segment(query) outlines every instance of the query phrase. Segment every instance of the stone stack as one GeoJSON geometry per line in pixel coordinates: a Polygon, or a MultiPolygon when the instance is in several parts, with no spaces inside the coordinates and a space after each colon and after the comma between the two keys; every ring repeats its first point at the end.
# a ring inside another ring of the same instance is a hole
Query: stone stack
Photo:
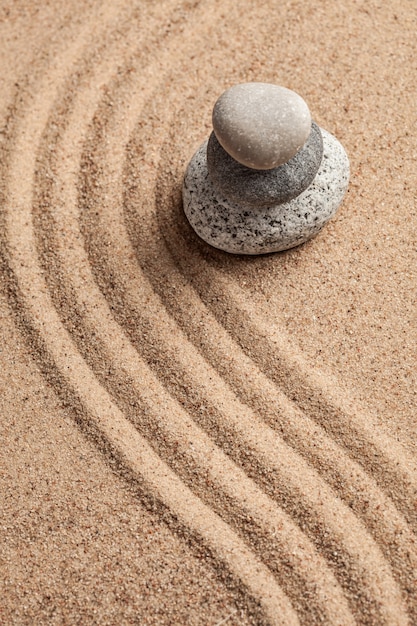
{"type": "Polygon", "coordinates": [[[185,176],[183,189],[184,211],[192,227],[202,239],[216,248],[235,254],[260,254],[281,251],[298,245],[313,237],[336,212],[347,189],[349,178],[349,161],[343,148],[336,138],[313,122],[307,104],[299,95],[283,87],[264,83],[246,83],[232,87],[220,96],[213,109],[213,132],[191,159],[185,176]]]}

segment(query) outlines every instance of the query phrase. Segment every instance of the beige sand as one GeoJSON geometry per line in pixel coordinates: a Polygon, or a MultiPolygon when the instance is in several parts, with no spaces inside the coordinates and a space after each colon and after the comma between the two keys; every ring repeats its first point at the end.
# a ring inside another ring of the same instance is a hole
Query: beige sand
{"type": "Polygon", "coordinates": [[[18,0],[0,5],[0,50],[1,332],[0,357],[1,423],[0,624],[151,624],[401,625],[417,623],[417,548],[413,531],[417,518],[416,405],[416,272],[417,262],[416,155],[417,5],[414,0],[370,1],[184,1],[32,2],[18,0]],[[351,158],[352,178],[348,195],[336,218],[312,242],[286,253],[255,258],[231,257],[207,247],[190,229],[181,211],[181,182],[188,158],[209,133],[211,109],[217,96],[231,84],[253,80],[281,83],[306,98],[315,120],[341,140],[351,158]]]}

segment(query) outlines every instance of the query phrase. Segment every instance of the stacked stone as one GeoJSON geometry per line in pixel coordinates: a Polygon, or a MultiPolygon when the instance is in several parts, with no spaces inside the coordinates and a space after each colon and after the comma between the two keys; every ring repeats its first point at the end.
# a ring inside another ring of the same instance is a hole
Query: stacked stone
{"type": "Polygon", "coordinates": [[[264,83],[245,83],[231,88],[221,95],[213,108],[213,132],[192,158],[186,172],[183,190],[184,210],[191,225],[200,237],[212,246],[231,253],[244,254],[260,254],[284,250],[298,245],[313,237],[336,212],[347,189],[349,177],[349,161],[341,144],[329,133],[321,129],[312,120],[307,104],[299,95],[283,87],[264,83]]]}

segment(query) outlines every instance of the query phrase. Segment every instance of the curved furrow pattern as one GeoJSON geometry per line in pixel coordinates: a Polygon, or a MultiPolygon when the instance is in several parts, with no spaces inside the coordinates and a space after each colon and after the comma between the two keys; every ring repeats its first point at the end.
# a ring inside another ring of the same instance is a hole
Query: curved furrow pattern
{"type": "MultiPolygon", "coordinates": [[[[345,500],[366,523],[395,569],[397,578],[404,581],[405,596],[410,600],[410,610],[415,601],[414,591],[409,585],[409,576],[413,574],[417,560],[415,538],[388,498],[384,497],[371,477],[327,438],[323,434],[320,428],[314,427],[303,416],[303,422],[298,431],[286,433],[289,438],[310,460],[314,459],[317,467],[327,472],[326,476],[345,500]],[[305,435],[299,436],[307,428],[305,435]]],[[[277,415],[284,414],[279,421],[279,428],[285,433],[288,429],[288,413],[298,413],[285,398],[276,403],[277,390],[264,375],[258,373],[256,381],[251,381],[255,373],[254,364],[249,362],[249,371],[242,366],[242,353],[233,359],[233,351],[225,333],[221,333],[221,327],[206,322],[207,315],[203,307],[200,314],[196,315],[198,306],[188,292],[187,285],[178,277],[174,280],[172,265],[168,261],[166,276],[163,270],[164,253],[157,244],[153,247],[146,223],[141,216],[141,231],[136,243],[136,249],[143,266],[153,278],[157,276],[159,282],[154,284],[161,298],[168,303],[179,325],[195,343],[196,336],[208,350],[210,362],[219,370],[219,363],[223,360],[221,374],[235,385],[239,379],[238,393],[248,401],[259,395],[258,389],[262,389],[262,395],[266,395],[268,388],[272,395],[268,397],[268,403],[272,404],[270,413],[277,422],[277,415]],[[234,367],[230,367],[232,357],[234,367]]],[[[128,263],[124,270],[125,277],[120,277],[119,289],[122,294],[124,311],[129,303],[128,293],[143,293],[135,279],[137,272],[134,265],[129,273],[128,263]]],[[[140,321],[134,316],[138,306],[137,301],[128,308],[133,328],[127,330],[135,336],[135,328],[140,326],[140,321]]],[[[131,165],[132,176],[130,181],[137,179],[140,168],[139,163],[135,162],[131,165]]],[[[107,287],[109,297],[114,286],[115,278],[112,266],[107,270],[112,277],[111,288],[107,287]]],[[[194,265],[185,257],[187,269],[201,268],[201,259],[194,265]]],[[[111,240],[110,232],[103,231],[97,239],[111,240]]],[[[183,242],[177,241],[177,251],[184,251],[183,242]]],[[[133,193],[135,185],[131,185],[125,201],[129,203],[128,196],[133,193]]],[[[195,270],[203,282],[206,277],[200,270],[195,270]]],[[[117,311],[118,296],[116,292],[113,305],[117,311]]],[[[123,239],[121,232],[117,231],[116,241],[123,239]]],[[[164,171],[171,171],[174,166],[171,162],[164,171]]],[[[228,296],[224,292],[222,301],[228,303],[228,296]]],[[[154,346],[158,340],[154,336],[150,342],[154,346]]],[[[160,228],[160,231],[169,223],[168,218],[160,228]]],[[[154,363],[157,359],[152,353],[149,357],[154,363]]],[[[117,201],[111,209],[113,213],[117,208],[117,201]]],[[[255,408],[258,412],[260,404],[255,402],[255,408]]],[[[102,197],[97,201],[102,206],[102,197]]],[[[114,222],[108,231],[115,228],[114,222]]],[[[156,187],[162,189],[162,183],[156,187]]],[[[129,300],[135,302],[135,296],[129,300]]]]}
{"type": "MultiPolygon", "coordinates": [[[[407,525],[386,497],[382,496],[372,478],[335,445],[329,447],[330,440],[321,439],[324,431],[317,427],[312,430],[314,437],[307,435],[299,441],[299,434],[292,435],[288,433],[298,448],[302,448],[309,459],[313,456],[321,472],[327,468],[328,479],[360,517],[364,519],[394,567],[398,579],[403,579],[410,608],[415,605],[415,594],[408,581],[415,571],[416,559],[415,539],[407,525]]],[[[219,341],[220,327],[213,325],[212,318],[206,323],[207,315],[203,307],[200,314],[196,315],[197,303],[188,292],[187,283],[178,277],[174,280],[172,264],[167,261],[167,272],[164,276],[162,261],[165,254],[157,247],[152,249],[152,242],[141,211],[140,234],[137,238],[135,247],[142,265],[146,268],[158,293],[174,313],[176,320],[192,341],[203,344],[210,354],[209,359],[227,380],[239,380],[238,393],[249,401],[259,395],[258,390],[262,389],[265,397],[267,387],[271,387],[272,398],[277,395],[277,391],[262,373],[255,384],[248,377],[248,370],[242,367],[242,353],[233,359],[233,368],[230,367],[231,357],[230,345],[226,349],[227,339],[223,332],[219,341]]],[[[203,262],[200,256],[196,263],[190,263],[190,258],[183,254],[185,247],[182,238],[173,239],[176,252],[181,251],[181,258],[187,277],[196,267],[194,278],[198,276],[206,291],[205,296],[210,299],[207,286],[216,283],[217,277],[211,281],[201,269],[203,262]]],[[[130,167],[131,176],[127,180],[128,191],[125,202],[129,204],[129,196],[134,195],[136,184],[141,190],[143,181],[137,182],[140,163],[134,161],[130,167]]],[[[408,472],[407,479],[401,482],[406,486],[412,475],[412,459],[395,443],[397,461],[404,458],[409,461],[409,466],[403,463],[403,473],[408,472]]],[[[400,499],[408,505],[407,512],[413,512],[413,486],[400,499]]],[[[287,430],[286,412],[295,408],[282,398],[285,406],[284,419],[279,420],[281,430],[287,430]]],[[[159,230],[173,234],[168,216],[164,215],[159,230]]],[[[130,281],[123,280],[123,299],[134,281],[135,271],[130,273],[130,281]]],[[[227,307],[230,300],[226,288],[220,296],[213,297],[213,302],[225,302],[227,307]]],[[[378,437],[386,452],[390,455],[391,440],[378,437]]],[[[371,462],[381,457],[381,451],[371,450],[369,455],[371,462]]],[[[279,412],[269,411],[274,420],[282,411],[282,402],[276,404],[279,412]]],[[[163,169],[164,173],[175,171],[175,163],[170,162],[163,169]]],[[[135,318],[135,305],[133,305],[131,315],[133,329],[138,322],[135,318]]],[[[166,182],[162,179],[154,184],[160,191],[166,182]]],[[[180,187],[178,181],[175,186],[170,179],[168,186],[171,196],[174,186],[180,187]]],[[[254,373],[254,364],[250,363],[250,378],[254,373]]],[[[180,146],[176,145],[171,153],[178,154],[180,146]]],[[[363,465],[369,467],[369,458],[365,457],[363,465]]],[[[398,494],[387,492],[398,502],[398,494]]],[[[368,418],[362,414],[362,427],[368,418]]],[[[371,464],[371,475],[375,471],[371,464]]],[[[114,305],[117,310],[117,296],[114,305]]],[[[270,353],[275,354],[271,346],[270,353]]],[[[152,232],[153,226],[148,228],[152,232]]]]}
{"type": "MultiPolygon", "coordinates": [[[[109,138],[109,136],[106,132],[106,143],[108,147],[109,157],[117,151],[118,147],[117,145],[113,145],[109,138]]],[[[106,243],[106,247],[109,246],[109,239],[111,239],[110,229],[108,233],[104,232],[101,236],[106,243]]],[[[126,126],[126,120],[124,115],[123,118],[123,124],[120,128],[116,126],[112,127],[116,129],[115,132],[117,138],[122,131],[122,126],[126,126]]],[[[112,181],[113,186],[114,185],[114,181],[110,175],[110,172],[106,172],[106,177],[104,177],[104,180],[109,180],[109,176],[112,181]]],[[[102,164],[96,164],[96,171],[102,171],[102,164]]],[[[107,188],[103,192],[105,198],[111,190],[107,188]]],[[[126,107],[132,111],[133,103],[131,103],[126,107]]],[[[101,113],[98,117],[101,121],[102,124],[103,115],[101,113]]],[[[149,308],[149,297],[147,294],[147,308],[149,308]]],[[[91,189],[88,195],[90,201],[92,191],[91,189]]],[[[133,289],[139,286],[133,282],[133,289]]],[[[102,197],[100,200],[100,206],[103,199],[102,197]]],[[[120,237],[116,237],[117,240],[120,241],[120,237]]],[[[102,183],[100,182],[99,186],[101,187],[102,183]]],[[[136,114],[133,111],[132,115],[136,114]]],[[[152,344],[155,339],[151,341],[152,344]]],[[[144,295],[142,292],[142,296],[144,295]]]]}
{"type": "MultiPolygon", "coordinates": [[[[172,367],[170,390],[176,395],[175,385],[189,389],[198,389],[195,399],[204,405],[206,416],[195,417],[219,443],[227,446],[227,450],[241,462],[254,472],[256,479],[266,477],[264,487],[287,506],[296,518],[304,518],[303,525],[309,528],[311,536],[321,536],[323,549],[347,579],[346,587],[363,588],[365,578],[375,580],[385,567],[372,548],[373,557],[363,549],[365,531],[347,509],[332,495],[328,489],[290,449],[279,441],[274,432],[259,425],[254,415],[237,401],[211,368],[205,366],[195,351],[189,348],[176,328],[166,316],[159,303],[131,260],[133,252],[129,247],[126,234],[120,222],[120,201],[112,197],[117,189],[117,179],[107,168],[111,155],[119,150],[118,143],[128,132],[128,123],[125,116],[119,124],[112,115],[108,127],[104,124],[105,110],[95,116],[102,140],[102,153],[94,159],[90,153],[85,157],[84,168],[90,173],[85,177],[91,180],[93,172],[101,172],[94,185],[84,188],[85,206],[85,233],[94,252],[91,256],[101,260],[96,272],[97,280],[101,283],[115,312],[128,308],[131,328],[127,329],[132,338],[136,336],[136,347],[152,364],[166,380],[172,367]],[[111,260],[120,254],[122,245],[125,259],[122,277],[111,260]],[[358,572],[365,572],[370,562],[379,562],[379,567],[364,577],[358,572]],[[342,531],[337,520],[348,522],[350,534],[342,531]],[[158,332],[152,330],[152,319],[159,317],[158,332]],[[111,277],[113,296],[106,282],[106,277],[111,277]],[[230,408],[225,413],[218,398],[230,408]],[[209,380],[209,386],[204,389],[201,380],[209,380]],[[142,301],[146,301],[146,310],[141,310],[142,301]],[[164,333],[161,328],[162,321],[167,328],[164,333]],[[361,539],[362,549],[357,551],[361,539]],[[105,183],[112,179],[111,186],[105,183]],[[106,257],[110,260],[104,265],[106,257]]],[[[135,120],[134,103],[128,103],[127,108],[135,120]]],[[[88,144],[98,144],[95,136],[88,144]]],[[[162,262],[159,253],[155,258],[162,262]]],[[[376,591],[370,591],[370,598],[376,591]]],[[[388,582],[387,589],[393,586],[388,582]]],[[[192,408],[196,414],[195,404],[192,408]]]]}
{"type": "MultiPolygon", "coordinates": [[[[7,174],[4,237],[15,295],[15,313],[35,341],[43,369],[62,397],[70,397],[84,430],[92,430],[107,454],[117,457],[127,479],[137,483],[182,532],[204,543],[220,576],[225,568],[227,583],[261,608],[250,617],[267,624],[408,624],[417,621],[417,590],[411,584],[417,568],[417,549],[411,525],[416,519],[416,460],[400,444],[378,431],[378,424],[338,388],[337,382],[313,370],[277,321],[272,324],[261,300],[255,305],[223,270],[222,255],[197,242],[181,211],[180,182],[191,150],[181,140],[186,123],[201,133],[201,113],[223,79],[233,48],[218,32],[220,11],[227,15],[226,32],[239,32],[241,13],[230,0],[212,3],[168,0],[161,5],[143,2],[139,7],[106,4],[93,11],[77,37],[49,67],[45,78],[29,86],[14,106],[7,174]],[[201,92],[201,83],[208,81],[206,93],[201,92]]],[[[266,20],[269,10],[249,1],[245,6],[245,20],[262,25],[262,31],[246,34],[248,49],[255,51],[272,25],[266,20]]],[[[250,77],[252,59],[243,51],[239,58],[241,76],[250,77]]]]}
{"type": "Polygon", "coordinates": [[[80,400],[84,408],[86,421],[90,419],[109,445],[123,460],[134,475],[140,476],[152,494],[166,504],[176,517],[193,532],[202,537],[208,546],[230,570],[234,577],[252,593],[261,605],[269,624],[298,624],[296,615],[269,572],[247,549],[245,545],[215,513],[204,505],[153,452],[146,442],[119,411],[74,347],[73,341],[64,328],[51,301],[38,261],[32,226],[32,178],[26,174],[35,170],[33,146],[38,145],[42,131],[47,124],[49,108],[60,84],[59,76],[49,75],[28,108],[20,113],[21,120],[14,137],[15,150],[10,159],[8,175],[8,200],[5,207],[5,220],[10,266],[15,278],[24,317],[44,346],[44,359],[53,361],[60,377],[80,400]]]}
{"type": "MultiPolygon", "coordinates": [[[[147,307],[149,310],[149,295],[145,295],[142,288],[134,281],[134,273],[132,273],[129,281],[126,282],[123,287],[123,298],[125,293],[129,291],[129,285],[131,285],[132,294],[137,289],[147,300],[147,307]]],[[[105,133],[108,154],[106,159],[104,157],[104,164],[110,160],[110,155],[117,151],[117,142],[113,144],[107,132],[105,133]]],[[[121,133],[126,132],[123,128],[126,124],[126,120],[123,116],[123,123],[119,128],[113,119],[112,122],[112,134],[118,138],[121,133]]],[[[113,223],[108,232],[101,233],[97,240],[101,239],[106,242],[106,247],[110,247],[111,234],[111,230],[115,228],[115,224],[113,223]]],[[[154,349],[156,348],[157,338],[152,336],[152,331],[150,327],[148,330],[148,335],[147,339],[154,349]]],[[[115,181],[111,178],[110,172],[106,170],[105,165],[104,167],[106,174],[103,178],[102,184],[105,186],[105,181],[112,180],[112,187],[115,181]]],[[[108,197],[108,194],[111,193],[111,186],[108,186],[103,193],[104,197],[108,197]]],[[[127,107],[130,111],[133,111],[130,116],[134,117],[134,104],[130,103],[127,107]]],[[[97,206],[103,207],[103,198],[100,196],[97,206]]],[[[115,241],[119,242],[123,239],[118,231],[115,241]]],[[[103,115],[101,114],[96,116],[100,121],[100,126],[102,123],[103,115]]],[[[92,196],[93,190],[90,189],[88,196],[90,202],[92,196]]],[[[101,164],[96,164],[98,169],[102,170],[103,168],[101,164]]],[[[398,561],[398,550],[395,555],[395,556],[398,561]]],[[[159,349],[155,349],[155,353],[158,353],[159,349]]],[[[115,278],[112,272],[112,281],[115,278]]],[[[155,315],[156,311],[150,314],[155,315]]],[[[404,526],[403,521],[399,522],[404,526]]],[[[151,358],[155,360],[155,355],[151,358]]],[[[134,323],[138,323],[136,319],[134,323]]],[[[380,502],[376,506],[380,506],[380,502]]],[[[114,211],[114,206],[111,210],[114,211]]],[[[165,366],[166,362],[164,358],[165,366]]]]}
{"type": "MultiPolygon", "coordinates": [[[[301,354],[294,355],[294,349],[288,350],[289,339],[279,326],[266,325],[261,316],[253,315],[252,306],[250,311],[244,294],[236,286],[216,273],[215,297],[217,302],[221,302],[228,297],[228,311],[222,310],[221,305],[216,307],[218,319],[222,319],[223,326],[232,333],[232,329],[226,320],[231,316],[238,320],[239,334],[234,333],[234,337],[243,350],[272,381],[278,385],[296,405],[345,448],[348,454],[369,471],[412,525],[416,525],[417,473],[414,456],[392,437],[382,432],[377,422],[350,399],[335,393],[338,388],[337,381],[312,370],[301,354]],[[390,487],[391,483],[397,484],[395,490],[390,487]]],[[[208,298],[212,299],[214,295],[212,291],[208,298]]]]}
{"type": "MultiPolygon", "coordinates": [[[[211,253],[214,262],[207,262],[207,255],[201,252],[204,246],[196,247],[194,237],[188,238],[179,224],[184,224],[178,196],[172,202],[172,189],[179,187],[178,177],[171,174],[177,170],[172,155],[181,150],[177,137],[173,136],[161,149],[163,159],[160,165],[161,174],[155,184],[159,223],[157,228],[165,234],[168,216],[174,213],[175,219],[171,218],[169,234],[166,238],[167,246],[186,280],[191,282],[201,300],[254,364],[273,382],[305,413],[326,431],[352,458],[370,471],[382,488],[394,481],[398,487],[393,491],[388,489],[388,494],[412,524],[416,523],[417,472],[415,459],[401,444],[383,433],[371,416],[356,406],[352,398],[345,397],[339,393],[340,387],[335,380],[320,374],[309,365],[282,327],[265,320],[262,314],[257,315],[243,290],[217,269],[217,252],[211,253]]],[[[135,248],[140,252],[144,249],[141,243],[142,232],[136,228],[135,248]]],[[[190,117],[191,111],[181,112],[181,117],[190,117]]],[[[165,285],[159,285],[162,294],[165,285]]],[[[262,302],[256,304],[261,308],[262,302]]]]}
{"type": "MultiPolygon", "coordinates": [[[[256,415],[259,411],[259,402],[252,412],[234,396],[213,369],[202,364],[200,356],[186,345],[178,329],[165,318],[165,313],[130,260],[132,256],[125,247],[126,260],[122,277],[111,262],[113,253],[123,240],[123,231],[115,221],[116,204],[105,210],[102,196],[97,196],[97,204],[90,203],[93,195],[89,193],[89,215],[86,219],[85,232],[94,255],[101,259],[96,276],[116,316],[125,327],[137,349],[148,361],[174,396],[195,415],[194,419],[208,431],[211,437],[226,449],[229,455],[244,466],[246,471],[299,522],[312,539],[345,577],[351,568],[353,579],[358,575],[355,565],[362,560],[375,562],[359,546],[359,536],[363,543],[365,530],[327,487],[312,474],[311,469],[278,438],[275,432],[260,425],[256,415]],[[155,316],[159,317],[158,331],[152,328],[151,320],[155,316]],[[140,310],[142,302],[146,302],[146,312],[140,310]],[[342,524],[348,524],[349,533],[342,529],[342,524]],[[166,325],[165,333],[161,331],[161,325],[166,325]],[[100,206],[100,214],[93,209],[100,206]],[[355,540],[353,529],[359,534],[355,540]],[[106,255],[109,263],[102,262],[106,255]]],[[[415,591],[407,587],[407,576],[415,571],[416,555],[415,538],[402,517],[369,476],[347,457],[289,403],[277,398],[277,391],[266,378],[258,388],[267,396],[271,408],[281,420],[279,430],[291,430],[288,419],[292,421],[291,444],[309,460],[313,454],[320,470],[327,469],[326,478],[343,498],[365,522],[394,568],[397,577],[412,596],[415,591]]],[[[232,347],[225,360],[228,364],[234,351],[232,347]]],[[[246,371],[246,385],[254,385],[246,371]]],[[[104,186],[101,191],[108,197],[109,190],[104,186]]],[[[158,264],[161,270],[161,254],[157,254],[158,264]]],[[[251,366],[249,371],[251,379],[255,368],[251,366]]],[[[219,343],[221,332],[216,337],[219,343]]]]}
{"type": "MultiPolygon", "coordinates": [[[[69,163],[77,162],[78,149],[74,147],[73,128],[83,136],[83,124],[87,124],[94,105],[94,95],[97,91],[93,84],[85,92],[80,94],[69,115],[70,122],[58,145],[51,150],[51,136],[46,134],[43,143],[46,160],[39,158],[38,173],[38,188],[42,188],[42,205],[37,226],[50,220],[48,231],[58,233],[47,243],[54,257],[47,266],[55,268],[50,280],[50,287],[65,319],[80,319],[79,328],[71,328],[74,335],[79,332],[82,338],[78,346],[99,376],[104,369],[111,371],[111,377],[102,377],[103,382],[124,406],[126,412],[136,419],[139,428],[144,431],[160,455],[167,458],[177,471],[188,481],[197,473],[200,481],[194,487],[203,498],[209,499],[213,489],[207,490],[207,482],[216,489],[211,505],[234,523],[249,540],[254,533],[265,558],[285,585],[285,571],[290,569],[293,583],[299,579],[295,593],[300,610],[312,616],[315,611],[329,623],[350,623],[349,611],[335,580],[313,548],[300,532],[274,504],[234,465],[216,448],[204,434],[170,398],[151,375],[111,318],[107,305],[89,277],[88,262],[80,245],[78,229],[77,187],[69,163]],[[155,408],[155,394],[158,404],[164,406],[170,419],[163,418],[155,408]],[[95,355],[84,348],[95,341],[98,345],[95,355]],[[56,183],[48,182],[47,173],[55,171],[56,183]],[[66,164],[61,173],[58,163],[66,164]]],[[[386,610],[395,605],[400,616],[399,602],[391,594],[395,587],[391,578],[386,586],[389,597],[386,610]]],[[[103,82],[97,70],[97,82],[103,82]]],[[[384,599],[377,599],[384,606],[384,599]]]]}
{"type": "MultiPolygon", "coordinates": [[[[365,467],[369,467],[382,487],[392,479],[402,487],[389,494],[411,521],[415,522],[416,512],[414,504],[416,497],[416,464],[414,458],[399,444],[391,438],[381,434],[377,423],[372,423],[370,415],[365,414],[355,407],[350,398],[340,400],[339,395],[333,391],[339,389],[337,381],[329,380],[311,369],[283,332],[282,328],[271,329],[259,315],[254,325],[251,303],[247,303],[248,314],[244,311],[245,294],[218,272],[207,264],[193,245],[187,246],[188,241],[178,229],[178,224],[184,223],[184,217],[178,215],[178,205],[173,209],[171,202],[174,188],[178,193],[182,180],[170,175],[174,172],[182,176],[184,163],[181,135],[178,131],[181,126],[181,119],[190,120],[200,108],[194,100],[186,111],[182,110],[171,122],[171,127],[176,129],[171,140],[162,147],[163,162],[160,166],[161,178],[155,181],[147,170],[147,181],[140,177],[142,161],[134,163],[130,169],[131,181],[135,184],[153,186],[157,191],[157,207],[169,203],[168,210],[156,212],[160,219],[157,231],[166,235],[169,248],[185,276],[194,285],[201,299],[225,328],[232,335],[255,363],[306,413],[312,417],[317,414],[317,421],[334,439],[342,444],[350,456],[365,467]],[[172,224],[173,210],[176,218],[172,224]],[[264,362],[258,361],[260,353],[264,362]]],[[[143,211],[140,217],[140,232],[135,242],[135,248],[145,267],[154,260],[155,251],[150,252],[144,241],[149,236],[143,227],[143,211]]],[[[156,271],[152,276],[155,288],[163,298],[170,285],[161,281],[155,282],[156,271]]],[[[161,114],[157,116],[156,103],[152,103],[154,117],[158,120],[166,116],[164,95],[160,100],[161,114]]],[[[171,263],[168,273],[168,279],[173,272],[171,263]]],[[[155,126],[151,126],[150,132],[156,133],[155,126]]]]}
{"type": "MultiPolygon", "coordinates": [[[[169,273],[171,285],[166,284],[165,296],[170,293],[169,301],[171,312],[176,308],[175,319],[181,318],[181,328],[194,343],[199,344],[200,349],[217,372],[228,382],[239,398],[276,431],[288,445],[298,451],[320,474],[333,488],[337,494],[365,524],[393,568],[397,579],[402,585],[411,610],[415,616],[416,589],[409,585],[417,566],[417,553],[415,536],[403,517],[373,479],[371,473],[367,473],[354,461],[317,425],[291,403],[251,361],[246,362],[221,327],[207,320],[207,314],[203,309],[197,314],[195,301],[180,279],[174,282],[172,268],[169,273]]],[[[144,332],[154,347],[158,344],[158,338],[151,333],[137,314],[139,294],[143,292],[135,281],[135,275],[126,266],[126,275],[130,277],[130,285],[136,287],[136,293],[131,293],[128,285],[121,282],[113,295],[116,281],[110,265],[109,273],[112,277],[112,284],[107,286],[107,293],[116,313],[128,315],[132,326],[126,330],[139,346],[144,332]],[[123,290],[123,303],[121,308],[119,294],[123,290]]],[[[283,506],[293,516],[308,519],[303,522],[305,529],[330,556],[341,547],[332,543],[326,526],[317,527],[316,518],[309,513],[304,516],[304,511],[295,497],[295,492],[289,486],[289,493],[281,486],[279,490],[284,499],[283,506]]],[[[207,389],[201,390],[201,383],[194,399],[192,390],[196,388],[192,381],[192,372],[188,372],[187,383],[182,382],[177,395],[188,408],[203,414],[200,419],[205,419],[205,412],[212,414],[213,409],[207,389]]],[[[170,377],[165,361],[160,363],[155,355],[149,351],[148,357],[160,371],[164,368],[164,377],[169,388],[173,388],[180,368],[177,357],[170,377]]],[[[260,460],[251,457],[252,450],[248,443],[242,459],[250,466],[260,460]]],[[[268,473],[264,477],[263,488],[272,492],[275,476],[268,473]]],[[[162,261],[163,255],[161,250],[157,255],[160,280],[163,274],[162,261]]],[[[109,230],[99,230],[101,237],[109,241],[109,230]]],[[[205,377],[213,387],[213,375],[205,377]]],[[[262,482],[262,470],[255,477],[262,482]]],[[[143,265],[149,269],[151,265],[149,261],[143,265]]]]}

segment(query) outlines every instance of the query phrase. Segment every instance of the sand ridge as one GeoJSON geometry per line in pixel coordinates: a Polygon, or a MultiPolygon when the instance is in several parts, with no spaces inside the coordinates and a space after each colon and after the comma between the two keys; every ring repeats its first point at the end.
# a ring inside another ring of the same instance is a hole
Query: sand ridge
{"type": "MultiPolygon", "coordinates": [[[[305,96],[325,127],[333,124],[350,151],[356,143],[341,125],[341,102],[347,95],[340,79],[347,66],[358,91],[364,65],[369,49],[361,38],[372,18],[378,27],[372,41],[382,47],[387,36],[408,51],[413,19],[391,5],[384,8],[354,2],[343,8],[324,2],[311,11],[295,1],[281,6],[246,2],[242,32],[242,9],[231,2],[169,2],[157,4],[104,3],[87,11],[86,20],[74,23],[60,42],[42,42],[46,54],[30,58],[36,80],[27,75],[8,107],[3,183],[2,248],[13,316],[49,384],[74,417],[74,427],[96,444],[96,454],[114,468],[128,485],[140,485],[139,502],[156,501],[156,512],[172,532],[202,550],[234,609],[225,614],[226,623],[311,624],[409,624],[417,618],[415,583],[416,457],[407,439],[396,436],[342,378],[336,366],[315,367],[312,349],[300,326],[297,337],[268,303],[268,292],[280,287],[280,268],[287,258],[294,277],[307,272],[310,258],[335,236],[333,225],[304,249],[252,261],[227,257],[195,239],[181,211],[181,180],[188,157],[209,130],[211,104],[227,83],[256,79],[284,82],[305,96]],[[298,47],[333,61],[323,70],[316,59],[309,74],[298,55],[298,47]],[[284,55],[276,40],[276,24],[286,45],[284,55]],[[343,55],[337,52],[338,35],[344,36],[343,55]],[[325,24],[327,37],[319,38],[318,25],[325,24]]],[[[119,607],[119,623],[176,623],[177,613],[128,615],[119,607]]],[[[342,217],[344,228],[355,232],[354,207],[360,188],[355,180],[342,217]]],[[[188,623],[214,623],[214,609],[192,607],[188,623]]],[[[287,290],[286,308],[297,318],[300,292],[287,290]]],[[[349,370],[350,380],[360,385],[353,360],[349,370]]],[[[399,165],[404,157],[401,146],[391,152],[399,165]]],[[[357,120],[357,139],[364,132],[357,120]]],[[[112,618],[104,611],[100,624],[112,618]]],[[[13,616],[12,599],[6,613],[13,616]]]]}

